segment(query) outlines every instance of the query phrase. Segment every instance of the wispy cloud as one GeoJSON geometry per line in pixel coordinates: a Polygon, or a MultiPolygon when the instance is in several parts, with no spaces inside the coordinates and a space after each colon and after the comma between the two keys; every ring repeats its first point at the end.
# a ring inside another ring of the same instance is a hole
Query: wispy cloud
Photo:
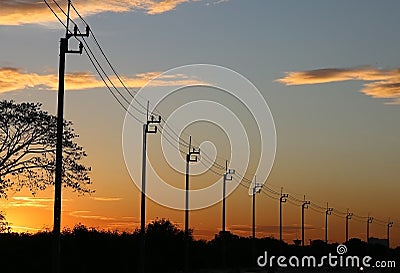
{"type": "Polygon", "coordinates": [[[35,233],[42,230],[43,229],[31,227],[25,226],[10,225],[11,230],[14,232],[22,232],[31,233],[35,233]]]}
{"type": "Polygon", "coordinates": [[[231,0],[218,0],[213,3],[213,4],[217,5],[218,4],[225,3],[231,0]]]}
{"type": "Polygon", "coordinates": [[[114,201],[118,201],[122,200],[122,198],[114,197],[92,197],[90,198],[96,201],[102,201],[107,202],[114,201]]]}
{"type": "Polygon", "coordinates": [[[140,221],[137,217],[131,216],[127,216],[111,217],[106,215],[102,215],[88,210],[77,210],[75,211],[70,211],[68,215],[80,220],[77,221],[85,221],[85,220],[96,223],[98,221],[102,222],[100,226],[107,229],[123,231],[134,231],[139,225],[140,221]]]}
{"type": "MultiPolygon", "coordinates": [[[[10,67],[0,67],[0,94],[7,92],[32,88],[36,88],[42,90],[57,90],[58,86],[58,74],[41,74],[24,71],[22,69],[10,67]]],[[[68,90],[82,90],[105,87],[104,83],[91,72],[77,72],[75,73],[70,73],[65,76],[66,85],[68,90]]],[[[151,81],[151,86],[174,86],[190,84],[201,84],[201,81],[193,79],[181,74],[174,75],[169,75],[161,76],[156,80],[151,81]]],[[[145,85],[156,76],[160,74],[160,72],[149,72],[137,74],[131,77],[125,76],[121,77],[125,84],[127,86],[131,88],[139,88],[145,85]]],[[[122,87],[122,86],[116,77],[109,77],[114,82],[116,87],[122,87]]]]}
{"type": "MultiPolygon", "coordinates": [[[[91,0],[75,0],[73,3],[83,17],[85,16],[108,12],[120,13],[136,11],[143,11],[146,13],[151,15],[160,14],[174,10],[180,4],[192,2],[196,2],[199,0],[109,0],[105,1],[91,0]]],[[[1,0],[0,19],[0,25],[10,25],[33,24],[43,24],[56,21],[56,19],[43,1],[35,0],[1,0]]],[[[52,0],[47,1],[61,18],[65,17],[53,2],[52,0]]],[[[66,1],[57,0],[57,2],[66,10],[66,1]]],[[[77,16],[72,12],[72,16],[77,16]]]]}
{"type": "Polygon", "coordinates": [[[27,197],[12,197],[13,200],[15,200],[29,202],[51,202],[54,200],[51,198],[43,198],[27,197]]]}
{"type": "MultiPolygon", "coordinates": [[[[22,196],[18,197],[12,197],[12,199],[8,204],[8,206],[17,207],[29,207],[44,208],[48,208],[52,207],[53,202],[53,198],[40,198],[25,196],[22,196]]],[[[63,202],[67,202],[71,200],[69,199],[63,199],[63,202]]]]}
{"type": "MultiPolygon", "coordinates": [[[[256,230],[257,232],[266,233],[277,233],[279,230],[279,226],[273,225],[256,225],[256,230]]],[[[232,231],[240,233],[241,232],[249,232],[252,230],[252,226],[248,225],[233,225],[229,227],[232,231]]],[[[284,231],[296,231],[301,230],[301,226],[295,225],[287,225],[282,228],[286,230],[284,231]]],[[[313,230],[317,228],[311,225],[305,225],[305,229],[309,230],[313,230]]]]}
{"type": "Polygon", "coordinates": [[[15,207],[28,207],[45,208],[51,205],[52,199],[48,198],[43,198],[25,197],[13,197],[9,204],[10,206],[15,207]]]}
{"type": "Polygon", "coordinates": [[[112,217],[108,217],[103,215],[98,215],[94,214],[93,215],[91,211],[83,210],[79,210],[77,211],[72,211],[68,214],[71,216],[76,218],[89,219],[99,220],[106,221],[111,221],[116,220],[116,219],[112,217]]]}
{"type": "Polygon", "coordinates": [[[288,86],[297,85],[307,85],[354,80],[366,81],[360,91],[366,95],[376,98],[391,99],[391,104],[400,104],[400,68],[389,70],[380,69],[372,67],[360,67],[356,68],[330,68],[292,72],[287,72],[285,77],[275,80],[288,86]]]}

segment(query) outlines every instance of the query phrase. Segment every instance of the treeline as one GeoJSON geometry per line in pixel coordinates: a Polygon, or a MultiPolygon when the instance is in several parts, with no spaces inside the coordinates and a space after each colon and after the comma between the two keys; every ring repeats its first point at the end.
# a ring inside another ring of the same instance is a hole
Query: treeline
{"type": "MultiPolygon", "coordinates": [[[[91,272],[95,273],[110,272],[138,272],[139,258],[140,234],[138,230],[133,233],[124,233],[109,231],[101,231],[78,224],[71,230],[64,230],[61,237],[62,251],[62,272],[67,273],[71,272],[78,273],[91,272]]],[[[194,240],[191,234],[189,239],[190,267],[192,271],[223,268],[227,268],[232,272],[238,272],[244,268],[256,267],[256,258],[267,250],[269,255],[299,256],[306,255],[313,255],[320,257],[329,253],[336,255],[337,244],[326,245],[323,241],[314,241],[310,246],[304,247],[290,245],[268,237],[254,240],[226,232],[218,234],[211,241],[194,240]],[[225,263],[222,255],[224,248],[226,255],[225,263]]],[[[52,232],[40,232],[35,234],[4,233],[0,234],[0,272],[16,272],[20,273],[51,272],[52,250],[52,232]]],[[[168,220],[156,220],[146,226],[146,272],[178,272],[184,270],[185,244],[184,232],[168,220]]],[[[369,245],[358,239],[352,239],[347,244],[348,254],[362,256],[369,255],[375,259],[390,260],[397,260],[399,267],[400,248],[392,249],[379,245],[369,245]]]]}

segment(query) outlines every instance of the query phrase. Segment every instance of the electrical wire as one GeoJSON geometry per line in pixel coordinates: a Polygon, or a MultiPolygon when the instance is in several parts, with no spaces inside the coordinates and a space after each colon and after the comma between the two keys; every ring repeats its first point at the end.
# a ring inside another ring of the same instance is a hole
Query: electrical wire
{"type": "MultiPolygon", "coordinates": [[[[105,53],[97,39],[92,29],[89,29],[95,43],[110,68],[122,86],[127,92],[137,103],[143,110],[139,109],[131,104],[131,103],[119,90],[108,75],[91,49],[84,37],[82,37],[82,41],[75,36],[72,36],[80,42],[84,42],[85,45],[84,50],[90,61],[103,83],[123,109],[132,117],[141,124],[142,121],[133,114],[129,109],[132,108],[140,114],[147,115],[144,111],[148,108],[142,104],[137,100],[136,95],[145,100],[146,98],[143,97],[135,90],[128,88],[115,68],[105,53]],[[116,93],[111,90],[115,89],[116,93]],[[115,94],[118,93],[119,97],[115,94]]],[[[171,140],[177,137],[179,144],[186,148],[189,148],[189,143],[176,133],[174,129],[170,126],[158,111],[154,107],[154,113],[158,113],[163,122],[160,126],[164,138],[169,144],[180,152],[184,154],[186,153],[179,148],[175,147],[171,140]]],[[[225,170],[225,166],[212,159],[206,153],[202,153],[202,157],[207,163],[212,164],[208,170],[219,176],[225,175],[213,169],[225,170]]],[[[260,192],[272,199],[278,200],[281,193],[264,184],[260,192]]],[[[294,197],[297,195],[291,192],[286,201],[295,206],[301,206],[304,200],[294,197]]],[[[239,185],[248,189],[253,183],[253,181],[237,172],[242,178],[239,185]]],[[[312,201],[309,208],[319,213],[324,213],[326,208],[312,201]]],[[[60,23],[66,28],[67,32],[72,33],[62,21],[54,10],[46,0],[44,0],[45,3],[50,10],[60,23]]],[[[336,209],[331,213],[334,215],[341,218],[346,218],[347,213],[336,209]]],[[[87,25],[89,24],[86,21],[80,14],[71,2],[71,6],[80,19],[87,25]]],[[[362,219],[368,219],[368,217],[353,214],[354,220],[362,223],[362,219]]],[[[383,226],[387,225],[387,222],[376,218],[374,220],[376,224],[383,226]]],[[[65,12],[55,0],[53,0],[56,6],[60,9],[63,14],[67,16],[65,12]]],[[[76,24],[70,17],[69,19],[75,26],[76,24]]],[[[206,167],[208,167],[203,161],[199,161],[206,167]]],[[[216,156],[216,158],[224,159],[222,157],[216,156]]],[[[197,143],[193,140],[195,144],[197,143]]]]}

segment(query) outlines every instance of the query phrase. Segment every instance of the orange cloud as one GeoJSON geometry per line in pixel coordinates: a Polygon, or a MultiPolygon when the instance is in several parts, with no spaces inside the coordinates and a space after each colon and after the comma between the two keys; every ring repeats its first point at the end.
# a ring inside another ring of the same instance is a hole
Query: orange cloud
{"type": "Polygon", "coordinates": [[[10,227],[13,232],[28,233],[35,233],[42,230],[43,229],[31,227],[25,226],[10,225],[10,227]]]}
{"type": "MultiPolygon", "coordinates": [[[[44,208],[50,208],[52,207],[53,199],[51,198],[41,198],[25,196],[20,196],[22,197],[12,197],[12,201],[10,201],[8,205],[12,207],[25,207],[44,208]]],[[[70,199],[63,199],[63,202],[67,202],[71,200],[70,199]]]]}
{"type": "Polygon", "coordinates": [[[392,99],[391,104],[400,104],[400,68],[389,70],[378,69],[373,67],[361,67],[359,68],[352,68],[346,69],[330,68],[305,71],[291,72],[287,72],[285,77],[277,80],[276,81],[289,86],[294,85],[305,85],[327,83],[354,80],[368,81],[364,84],[364,88],[360,91],[369,96],[376,98],[392,99]]]}
{"type": "MultiPolygon", "coordinates": [[[[130,12],[136,10],[144,10],[146,13],[151,15],[164,13],[173,10],[179,5],[188,2],[194,2],[197,0],[113,0],[103,1],[93,0],[76,0],[72,2],[82,16],[86,16],[106,12],[115,12],[119,13],[126,12],[130,12]]],[[[56,19],[43,1],[35,0],[27,0],[23,1],[11,0],[1,0],[0,19],[0,25],[42,24],[56,21],[56,19]]],[[[61,18],[65,17],[54,3],[52,0],[48,0],[49,4],[61,18]]],[[[66,1],[56,0],[62,8],[66,9],[66,1]]],[[[76,16],[73,12],[71,14],[73,18],[76,16]]]]}
{"type": "Polygon", "coordinates": [[[81,211],[73,211],[69,213],[69,215],[76,218],[89,219],[99,220],[106,221],[112,221],[116,219],[114,218],[101,215],[94,215],[90,214],[92,213],[91,211],[83,210],[81,211]]]}
{"type": "Polygon", "coordinates": [[[113,197],[92,197],[90,198],[96,201],[110,202],[115,201],[121,201],[122,199],[123,198],[113,197]]]}
{"type": "MultiPolygon", "coordinates": [[[[23,71],[21,69],[9,67],[0,67],[0,94],[7,92],[32,88],[36,88],[42,90],[57,90],[58,86],[58,74],[43,74],[31,73],[23,71]]],[[[101,79],[98,78],[90,72],[78,72],[74,73],[66,74],[65,79],[67,90],[83,90],[97,88],[104,88],[105,86],[101,79]]],[[[161,76],[156,80],[151,81],[151,86],[172,86],[196,84],[200,84],[203,83],[195,79],[191,79],[184,75],[179,74],[175,75],[169,75],[161,76]]],[[[161,72],[148,72],[134,75],[133,77],[121,77],[126,86],[132,88],[141,88],[157,75],[161,72]]],[[[112,80],[116,87],[122,87],[122,85],[115,76],[109,78],[112,80]]]]}

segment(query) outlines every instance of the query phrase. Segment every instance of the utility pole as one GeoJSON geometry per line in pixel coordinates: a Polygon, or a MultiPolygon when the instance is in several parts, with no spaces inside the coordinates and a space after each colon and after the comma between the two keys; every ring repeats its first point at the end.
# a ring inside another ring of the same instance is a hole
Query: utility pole
{"type": "Polygon", "coordinates": [[[84,44],[80,43],[79,50],[69,50],[68,43],[69,38],[74,37],[88,37],[90,31],[89,26],[86,26],[86,34],[78,34],[78,27],[75,25],[73,34],[69,32],[69,18],[71,1],[69,0],[68,5],[66,29],[65,37],[60,39],[59,70],[58,96],[57,103],[57,111],[56,154],[55,185],[54,197],[53,236],[53,252],[52,273],[61,273],[61,246],[60,242],[61,220],[61,208],[62,204],[61,200],[62,188],[62,179],[63,175],[62,166],[63,154],[62,156],[63,148],[63,140],[64,104],[64,87],[65,61],[67,53],[82,54],[84,44]]]}
{"type": "Polygon", "coordinates": [[[157,118],[153,115],[149,116],[149,101],[147,104],[147,109],[146,122],[143,126],[143,135],[142,139],[143,143],[142,154],[142,178],[141,201],[141,223],[140,236],[141,240],[140,257],[140,272],[144,273],[145,269],[145,233],[146,211],[145,207],[146,203],[146,179],[147,145],[147,134],[157,134],[157,125],[155,124],[160,124],[161,120],[161,115],[157,118]]]}
{"type": "Polygon", "coordinates": [[[327,205],[325,213],[325,242],[327,245],[328,241],[328,216],[332,214],[333,208],[330,208],[327,202],[327,205]]]}
{"type": "Polygon", "coordinates": [[[256,181],[256,175],[254,178],[254,185],[252,189],[252,256],[255,262],[256,252],[256,227],[255,229],[256,221],[256,194],[260,192],[262,187],[262,184],[258,184],[256,181]]]}
{"type": "Polygon", "coordinates": [[[228,169],[228,161],[226,161],[226,171],[223,176],[223,194],[222,213],[222,231],[225,232],[226,230],[226,181],[232,181],[232,175],[236,174],[234,169],[228,169]]]}
{"type": "Polygon", "coordinates": [[[223,176],[223,188],[222,193],[223,191],[222,210],[222,231],[221,235],[222,245],[222,265],[224,269],[226,266],[226,243],[225,238],[226,234],[226,181],[232,181],[232,175],[236,174],[234,169],[229,169],[228,166],[228,162],[226,159],[226,168],[225,172],[223,176]]]}
{"type": "Polygon", "coordinates": [[[289,194],[283,194],[283,188],[281,188],[280,205],[280,240],[282,243],[282,203],[285,203],[287,201],[288,195],[289,194]]]}
{"type": "Polygon", "coordinates": [[[255,231],[256,217],[256,193],[259,193],[263,185],[256,182],[256,177],[255,175],[254,185],[252,191],[253,195],[252,193],[252,238],[255,239],[256,237],[255,231]]]}
{"type": "Polygon", "coordinates": [[[387,245],[389,249],[390,247],[390,229],[393,225],[393,222],[389,220],[391,219],[389,218],[387,226],[387,245]]]}
{"type": "Polygon", "coordinates": [[[186,159],[186,178],[185,189],[186,193],[185,204],[185,272],[188,272],[189,268],[189,256],[190,258],[189,251],[189,177],[190,179],[189,167],[191,162],[196,162],[198,161],[198,157],[200,154],[200,150],[201,149],[192,147],[191,142],[191,137],[190,135],[189,141],[188,154],[187,152],[186,159]]]}
{"type": "Polygon", "coordinates": [[[374,218],[369,216],[369,215],[368,213],[367,223],[367,227],[366,238],[366,242],[369,243],[370,233],[370,225],[373,221],[374,218]]]}
{"type": "Polygon", "coordinates": [[[351,213],[350,214],[349,209],[347,209],[346,220],[346,239],[345,241],[347,244],[348,240],[348,224],[349,218],[350,220],[353,215],[353,213],[351,213]]]}
{"type": "Polygon", "coordinates": [[[304,200],[302,206],[302,224],[301,222],[302,226],[302,246],[304,246],[305,236],[304,223],[304,219],[305,209],[308,209],[308,205],[310,204],[310,201],[306,201],[306,198],[304,194],[304,200]]]}

